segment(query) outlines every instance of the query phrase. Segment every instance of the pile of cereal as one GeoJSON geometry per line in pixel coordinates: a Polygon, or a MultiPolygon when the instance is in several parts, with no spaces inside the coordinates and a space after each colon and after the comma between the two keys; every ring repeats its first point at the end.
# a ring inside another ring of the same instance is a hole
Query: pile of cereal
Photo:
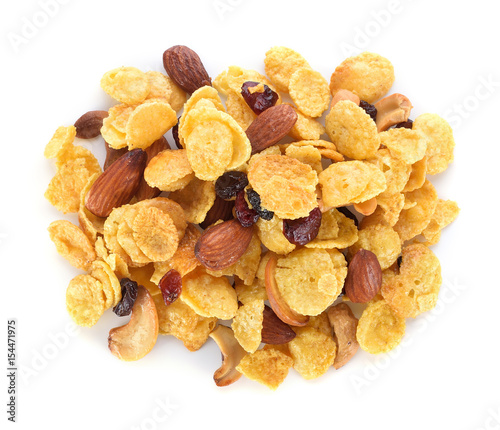
{"type": "Polygon", "coordinates": [[[100,87],[119,103],[105,111],[89,111],[72,126],[58,128],[45,150],[45,157],[55,159],[57,171],[44,196],[62,213],[77,213],[79,226],[65,220],[52,222],[48,230],[58,252],[83,273],[71,279],[65,296],[70,317],[81,326],[92,327],[109,307],[119,316],[131,315],[128,324],[110,330],[109,351],[122,360],[138,360],[151,351],[159,335],[173,335],[191,351],[196,351],[211,337],[222,350],[223,364],[213,375],[217,386],[229,385],[244,375],[276,390],[292,367],[307,380],[319,377],[332,367],[339,370],[360,349],[372,354],[388,352],[399,344],[405,332],[405,321],[435,307],[442,279],[440,263],[429,247],[439,241],[441,232],[460,212],[455,202],[440,199],[427,176],[442,173],[453,159],[454,139],[449,124],[436,114],[424,114],[410,120],[411,101],[402,94],[387,94],[395,80],[393,66],[387,59],[369,52],[344,60],[334,71],[329,84],[299,53],[284,47],[274,47],[265,54],[265,75],[232,65],[212,81],[197,54],[186,46],[175,46],[164,52],[163,61],[168,75],[124,66],[105,73],[100,87]],[[107,153],[103,168],[89,150],[73,143],[77,139],[91,139],[102,135],[107,153]],[[176,147],[163,136],[170,130],[176,147]]]}

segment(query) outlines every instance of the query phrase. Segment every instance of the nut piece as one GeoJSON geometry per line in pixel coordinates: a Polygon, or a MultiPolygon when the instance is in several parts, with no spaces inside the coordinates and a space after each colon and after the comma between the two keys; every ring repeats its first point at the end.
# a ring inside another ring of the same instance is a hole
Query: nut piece
{"type": "Polygon", "coordinates": [[[268,261],[265,270],[265,280],[266,292],[268,296],[268,299],[272,309],[281,321],[292,326],[305,326],[309,320],[309,316],[302,315],[292,310],[282,297],[278,290],[275,278],[275,272],[277,264],[277,257],[273,254],[268,261]]]}
{"type": "Polygon", "coordinates": [[[108,111],[96,110],[94,111],[90,111],[81,116],[75,123],[74,125],[76,129],[76,137],[84,139],[89,139],[97,137],[101,134],[100,130],[103,124],[103,119],[108,117],[108,111]]]}
{"type": "Polygon", "coordinates": [[[232,211],[234,207],[234,201],[227,201],[223,199],[218,196],[216,196],[214,203],[210,210],[207,213],[203,222],[199,224],[201,228],[205,229],[214,224],[217,220],[227,221],[233,218],[233,214],[232,211]]]}
{"type": "Polygon", "coordinates": [[[297,120],[298,116],[295,110],[292,106],[285,104],[281,104],[267,109],[255,119],[245,132],[250,141],[252,148],[252,154],[257,153],[275,144],[288,134],[295,124],[297,120]]]}
{"type": "Polygon", "coordinates": [[[179,86],[188,93],[192,93],[204,86],[211,86],[211,80],[201,61],[200,57],[192,50],[186,46],[176,45],[165,51],[163,55],[163,64],[170,78],[179,86]]]}
{"type": "Polygon", "coordinates": [[[356,203],[353,205],[355,210],[365,216],[368,216],[374,213],[377,207],[377,201],[376,197],[372,197],[374,198],[368,200],[361,203],[356,203]]]}
{"type": "Polygon", "coordinates": [[[158,318],[156,308],[153,300],[150,294],[143,286],[138,287],[138,295],[132,310],[131,318],[128,324],[110,330],[108,341],[108,346],[112,354],[124,361],[133,361],[138,360],[150,352],[156,342],[159,329],[158,318]]]}
{"type": "Polygon", "coordinates": [[[232,265],[244,254],[250,243],[253,233],[253,227],[243,227],[236,218],[206,229],[195,245],[195,255],[202,265],[211,270],[222,270],[232,265]]]}
{"type": "Polygon", "coordinates": [[[337,344],[337,354],[333,366],[336,370],[343,366],[352,358],[359,348],[359,344],[356,338],[356,333],[358,321],[347,304],[343,303],[339,303],[329,309],[327,313],[330,324],[333,329],[333,335],[334,339],[337,344]]]}
{"type": "Polygon", "coordinates": [[[382,99],[374,105],[377,110],[376,124],[378,132],[385,131],[390,127],[397,124],[408,120],[412,107],[413,107],[409,99],[405,96],[399,93],[395,93],[382,99]]]}
{"type": "Polygon", "coordinates": [[[345,89],[339,89],[335,94],[331,102],[330,107],[333,108],[336,103],[340,101],[347,100],[351,101],[357,105],[359,106],[361,100],[360,100],[359,96],[358,96],[350,91],[345,89]]]}
{"type": "Polygon", "coordinates": [[[294,339],[296,335],[292,328],[281,320],[269,306],[265,305],[263,316],[263,325],[261,333],[263,343],[275,345],[281,344],[285,344],[294,339]]]}
{"type": "Polygon", "coordinates": [[[103,169],[104,171],[108,169],[115,161],[123,155],[128,152],[128,148],[126,147],[119,149],[115,149],[113,148],[105,141],[106,156],[103,169]]]}
{"type": "Polygon", "coordinates": [[[380,290],[382,283],[382,271],[378,260],[376,256],[373,252],[364,249],[360,249],[354,256],[349,265],[348,272],[345,282],[345,291],[348,298],[355,303],[364,303],[368,302],[374,298],[380,290]]]}
{"type": "Polygon", "coordinates": [[[123,155],[110,166],[94,183],[87,194],[85,202],[85,207],[93,214],[100,217],[107,217],[113,209],[127,203],[134,196],[140,183],[146,164],[147,154],[140,149],[135,149],[123,155]]]}
{"type": "Polygon", "coordinates": [[[222,366],[214,372],[214,380],[216,385],[220,387],[229,385],[237,381],[241,377],[241,373],[236,370],[236,367],[246,354],[245,350],[240,345],[236,339],[231,328],[219,324],[209,335],[218,345],[222,354],[222,366]]]}
{"type": "MultiPolygon", "coordinates": [[[[158,188],[149,186],[143,177],[141,180],[139,187],[136,194],[137,201],[140,201],[154,198],[158,196],[161,192],[158,188]]],[[[163,135],[161,138],[156,141],[150,146],[145,149],[147,160],[146,165],[159,153],[166,149],[170,149],[170,145],[163,135]]]]}

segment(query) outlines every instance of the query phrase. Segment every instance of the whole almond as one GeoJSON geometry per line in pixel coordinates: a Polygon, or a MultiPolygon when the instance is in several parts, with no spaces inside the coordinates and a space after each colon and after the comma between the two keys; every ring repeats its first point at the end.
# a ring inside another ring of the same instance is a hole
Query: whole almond
{"type": "Polygon", "coordinates": [[[251,124],[246,131],[247,136],[251,143],[252,147],[252,154],[257,153],[275,144],[288,134],[295,124],[298,116],[294,108],[286,104],[281,104],[270,108],[261,113],[251,124]]]}
{"type": "MultiPolygon", "coordinates": [[[[157,197],[161,192],[158,188],[149,186],[143,177],[138,188],[136,195],[137,200],[140,201],[149,199],[157,197]]],[[[170,149],[168,142],[164,136],[156,141],[145,150],[147,157],[146,167],[150,160],[154,157],[159,153],[166,149],[170,149]]]]}
{"type": "Polygon", "coordinates": [[[296,335],[292,328],[281,320],[270,307],[266,305],[264,309],[263,318],[263,327],[261,333],[263,343],[270,344],[284,344],[294,339],[296,335]]]}
{"type": "Polygon", "coordinates": [[[107,170],[109,167],[111,165],[119,158],[123,155],[128,152],[128,148],[127,147],[119,149],[115,149],[109,146],[109,145],[105,140],[106,156],[106,157],[103,170],[107,170]]]}
{"type": "Polygon", "coordinates": [[[76,129],[76,137],[84,139],[89,139],[97,137],[101,134],[100,130],[103,124],[103,119],[108,116],[108,111],[96,110],[94,111],[90,111],[81,116],[75,123],[74,125],[76,129]]]}
{"type": "Polygon", "coordinates": [[[348,298],[355,303],[366,303],[374,298],[380,290],[382,282],[382,270],[376,255],[372,252],[361,248],[354,256],[351,261],[348,268],[348,273],[345,282],[345,291],[348,298]]]}
{"type": "Polygon", "coordinates": [[[204,86],[211,86],[211,80],[202,63],[200,58],[196,52],[186,46],[176,45],[166,50],[163,55],[163,64],[170,78],[180,87],[187,92],[191,93],[204,86]]]}
{"type": "Polygon", "coordinates": [[[195,255],[202,265],[211,270],[222,270],[232,265],[244,254],[250,243],[253,233],[253,227],[243,227],[236,218],[208,228],[198,240],[195,246],[195,255]]]}
{"type": "Polygon", "coordinates": [[[101,217],[107,217],[113,209],[129,202],[136,192],[143,174],[146,164],[147,155],[142,149],[134,149],[117,159],[94,183],[90,189],[86,197],[85,205],[88,210],[95,215],[101,217]]]}
{"type": "Polygon", "coordinates": [[[232,212],[235,204],[234,200],[232,201],[227,201],[223,199],[218,196],[216,196],[215,200],[213,205],[206,215],[205,219],[199,226],[205,229],[213,224],[219,220],[225,221],[229,220],[233,218],[233,214],[232,212]]]}

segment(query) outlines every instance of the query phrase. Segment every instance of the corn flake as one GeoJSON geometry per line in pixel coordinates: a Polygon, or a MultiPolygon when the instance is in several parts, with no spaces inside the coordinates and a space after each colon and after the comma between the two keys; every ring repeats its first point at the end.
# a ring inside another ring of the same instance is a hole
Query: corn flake
{"type": "Polygon", "coordinates": [[[184,188],[194,177],[194,173],[188,160],[185,149],[177,150],[166,149],[155,156],[150,160],[144,172],[144,178],[149,186],[158,188],[163,191],[175,191],[184,188]]]}
{"type": "Polygon", "coordinates": [[[171,199],[179,204],[183,208],[187,221],[194,224],[198,224],[203,222],[208,212],[215,202],[216,195],[214,182],[208,181],[203,181],[197,178],[195,178],[182,189],[174,192],[169,195],[171,199]]]}
{"type": "Polygon", "coordinates": [[[307,68],[302,68],[295,71],[291,76],[289,80],[289,90],[290,96],[301,112],[310,117],[319,117],[328,109],[330,100],[330,92],[328,83],[320,73],[307,68]]]}
{"type": "Polygon", "coordinates": [[[279,91],[288,93],[289,89],[290,79],[296,71],[303,68],[310,69],[308,62],[298,53],[286,47],[272,47],[266,54],[264,62],[266,74],[279,91]]]}
{"type": "Polygon", "coordinates": [[[392,155],[410,165],[415,163],[423,158],[426,154],[427,142],[427,138],[420,132],[418,130],[401,127],[402,128],[394,128],[380,133],[381,144],[387,147],[392,155]]]}
{"type": "Polygon", "coordinates": [[[244,350],[251,353],[255,352],[258,348],[262,340],[261,333],[263,325],[264,300],[254,300],[239,307],[233,319],[231,326],[235,337],[244,350]]]}
{"type": "Polygon", "coordinates": [[[297,140],[318,140],[326,131],[324,126],[320,122],[315,119],[301,113],[296,107],[292,106],[297,114],[297,120],[288,135],[297,140]]]}
{"type": "Polygon", "coordinates": [[[69,285],[66,292],[66,304],[68,312],[73,320],[76,324],[85,327],[89,327],[94,326],[104,312],[105,308],[105,299],[101,282],[89,275],[78,275],[70,281],[69,285]]]}

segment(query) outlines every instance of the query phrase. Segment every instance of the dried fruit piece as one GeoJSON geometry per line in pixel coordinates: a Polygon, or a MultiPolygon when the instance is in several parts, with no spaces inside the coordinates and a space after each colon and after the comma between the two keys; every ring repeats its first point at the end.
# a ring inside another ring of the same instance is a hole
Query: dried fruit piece
{"type": "Polygon", "coordinates": [[[246,173],[238,171],[227,171],[217,179],[215,183],[215,189],[217,196],[223,199],[227,200],[232,198],[236,196],[238,192],[244,189],[248,184],[248,179],[246,173]]]}
{"type": "Polygon", "coordinates": [[[108,116],[108,111],[96,110],[94,111],[90,111],[81,116],[74,124],[76,131],[76,137],[84,139],[89,139],[97,137],[101,134],[101,128],[103,124],[103,119],[108,116]]]}
{"type": "Polygon", "coordinates": [[[270,211],[261,207],[261,200],[259,195],[256,191],[251,189],[247,189],[246,191],[249,203],[251,204],[253,209],[258,213],[259,217],[265,220],[271,220],[274,216],[274,212],[270,211]]]}
{"type": "Polygon", "coordinates": [[[138,283],[128,278],[124,278],[120,280],[121,292],[121,299],[118,304],[116,304],[112,311],[118,316],[126,316],[130,314],[137,298],[138,292],[138,283]]]}
{"type": "Polygon", "coordinates": [[[278,94],[272,90],[269,86],[258,82],[248,81],[243,83],[241,89],[241,93],[245,101],[255,114],[259,115],[269,108],[275,105],[279,98],[278,94]]]}
{"type": "Polygon", "coordinates": [[[235,205],[235,213],[238,220],[243,227],[250,227],[258,221],[259,215],[256,210],[250,208],[247,203],[245,199],[245,191],[241,189],[236,196],[235,205]]]}
{"type": "Polygon", "coordinates": [[[369,103],[363,100],[360,100],[359,106],[364,109],[365,112],[371,117],[373,121],[376,121],[377,115],[377,109],[375,106],[375,105],[369,103]]]}
{"type": "Polygon", "coordinates": [[[319,208],[314,208],[307,217],[300,218],[293,220],[283,220],[283,233],[289,242],[296,245],[304,245],[314,240],[318,233],[321,225],[321,212],[319,208]]]}
{"type": "Polygon", "coordinates": [[[160,288],[165,305],[169,305],[175,301],[180,295],[182,291],[182,279],[180,273],[174,269],[171,269],[162,277],[158,284],[159,289],[160,288]]]}

